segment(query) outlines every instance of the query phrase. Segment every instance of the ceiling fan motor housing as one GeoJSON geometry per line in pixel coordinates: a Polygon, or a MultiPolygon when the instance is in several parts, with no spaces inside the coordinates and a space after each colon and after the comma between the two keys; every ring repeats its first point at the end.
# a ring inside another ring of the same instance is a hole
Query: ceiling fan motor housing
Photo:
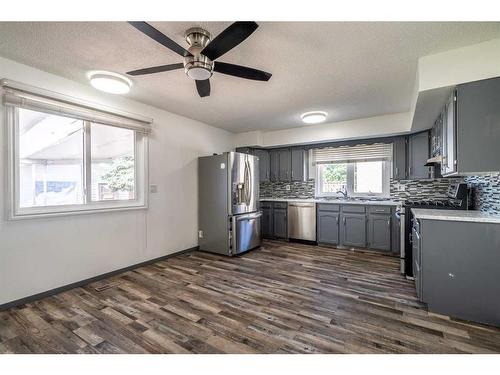
{"type": "Polygon", "coordinates": [[[201,28],[196,27],[188,29],[185,34],[185,39],[190,46],[188,49],[192,56],[185,56],[183,62],[186,75],[191,78],[197,80],[205,80],[210,78],[213,73],[213,61],[200,53],[209,42],[211,37],[209,32],[201,28]]]}

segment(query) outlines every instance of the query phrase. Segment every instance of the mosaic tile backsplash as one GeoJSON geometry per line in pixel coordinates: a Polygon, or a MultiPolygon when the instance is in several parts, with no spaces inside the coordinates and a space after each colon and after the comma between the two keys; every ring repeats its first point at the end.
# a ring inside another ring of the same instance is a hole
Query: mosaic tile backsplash
{"type": "Polygon", "coordinates": [[[315,194],[315,179],[311,179],[306,182],[260,182],[260,196],[268,198],[293,198],[307,199],[314,198],[315,194]],[[287,186],[289,186],[291,190],[287,190],[287,186]]]}
{"type": "MultiPolygon", "coordinates": [[[[493,173],[488,175],[446,178],[427,180],[405,180],[397,181],[391,180],[390,189],[390,198],[401,202],[407,199],[443,199],[447,198],[447,191],[450,183],[465,182],[473,189],[473,196],[474,208],[481,211],[496,214],[500,214],[500,173],[493,173]],[[404,184],[404,190],[399,189],[404,184]]],[[[260,196],[268,198],[299,198],[306,199],[315,197],[315,180],[311,179],[306,182],[293,182],[289,183],[281,182],[262,182],[260,185],[260,196]],[[288,184],[291,190],[286,190],[288,184]]]]}
{"type": "Polygon", "coordinates": [[[500,173],[496,172],[488,175],[474,176],[468,176],[463,179],[468,185],[468,186],[473,188],[473,197],[475,209],[490,213],[500,214],[500,173]]]}

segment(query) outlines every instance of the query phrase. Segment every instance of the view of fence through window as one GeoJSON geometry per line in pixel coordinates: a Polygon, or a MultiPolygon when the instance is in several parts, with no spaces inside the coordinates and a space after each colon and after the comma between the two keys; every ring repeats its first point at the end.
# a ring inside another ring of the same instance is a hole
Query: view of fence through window
{"type": "Polygon", "coordinates": [[[135,184],[134,133],[132,130],[92,123],[91,126],[91,149],[92,164],[91,166],[92,184],[91,188],[92,194],[92,201],[117,200],[129,200],[134,199],[135,193],[135,184]]]}
{"type": "Polygon", "coordinates": [[[335,193],[339,191],[345,191],[347,188],[347,164],[330,164],[321,166],[322,183],[322,187],[321,189],[323,193],[335,193]]]}

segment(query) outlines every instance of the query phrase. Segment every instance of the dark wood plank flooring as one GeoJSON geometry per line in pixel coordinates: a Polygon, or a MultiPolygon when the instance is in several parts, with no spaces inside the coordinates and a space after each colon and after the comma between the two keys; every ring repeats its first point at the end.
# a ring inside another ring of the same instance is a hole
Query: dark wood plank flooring
{"type": "Polygon", "coordinates": [[[500,329],[429,313],[416,299],[413,283],[400,276],[398,259],[372,252],[350,251],[281,242],[266,241],[263,247],[239,257],[230,258],[199,252],[181,255],[98,282],[0,313],[0,353],[500,353],[500,329]]]}

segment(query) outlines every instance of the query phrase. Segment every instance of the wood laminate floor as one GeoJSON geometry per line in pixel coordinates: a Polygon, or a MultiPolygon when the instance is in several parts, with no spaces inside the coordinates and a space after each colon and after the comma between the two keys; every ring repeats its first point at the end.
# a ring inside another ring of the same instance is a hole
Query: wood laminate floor
{"type": "Polygon", "coordinates": [[[413,283],[400,276],[398,259],[371,252],[357,252],[281,242],[266,241],[262,248],[233,259],[201,252],[193,252],[130,271],[117,276],[0,313],[0,353],[496,353],[500,352],[500,329],[453,319],[429,313],[416,299],[413,283]]]}

